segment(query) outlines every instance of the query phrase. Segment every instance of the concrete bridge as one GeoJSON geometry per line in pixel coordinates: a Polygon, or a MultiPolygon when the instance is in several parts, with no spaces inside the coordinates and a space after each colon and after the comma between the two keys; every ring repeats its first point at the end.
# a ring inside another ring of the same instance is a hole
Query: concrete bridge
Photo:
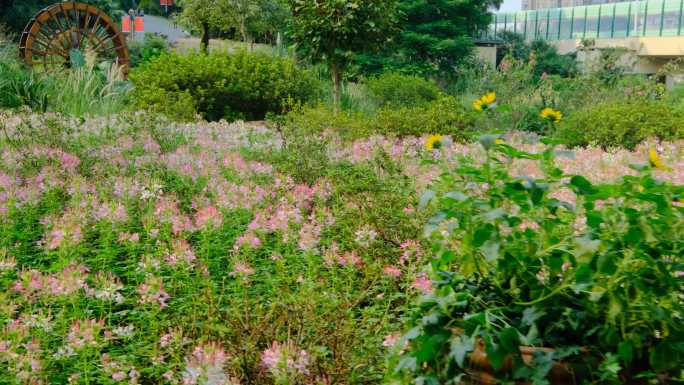
{"type": "MultiPolygon", "coordinates": [[[[621,60],[634,73],[654,73],[670,60],[684,56],[684,0],[644,0],[638,1],[612,3],[562,8],[496,13],[493,21],[488,30],[479,37],[481,42],[499,42],[503,31],[515,32],[523,35],[526,40],[545,40],[557,47],[561,53],[569,53],[578,51],[578,60],[587,61],[603,48],[623,48],[625,52],[621,60]]],[[[480,48],[482,54],[491,56],[487,48],[480,48]]],[[[483,47],[497,44],[478,44],[483,47]]]]}

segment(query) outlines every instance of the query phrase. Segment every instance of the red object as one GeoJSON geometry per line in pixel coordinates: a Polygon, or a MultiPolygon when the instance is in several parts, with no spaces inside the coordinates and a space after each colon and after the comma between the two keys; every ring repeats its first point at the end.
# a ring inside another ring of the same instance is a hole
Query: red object
{"type": "Polygon", "coordinates": [[[160,5],[163,6],[173,6],[173,0],[160,0],[160,5]]]}
{"type": "Polygon", "coordinates": [[[125,33],[130,33],[131,31],[130,18],[127,14],[126,16],[122,17],[122,32],[125,33]]]}
{"type": "Polygon", "coordinates": [[[136,16],[134,22],[135,33],[136,32],[144,32],[144,17],[138,16],[136,16]]]}

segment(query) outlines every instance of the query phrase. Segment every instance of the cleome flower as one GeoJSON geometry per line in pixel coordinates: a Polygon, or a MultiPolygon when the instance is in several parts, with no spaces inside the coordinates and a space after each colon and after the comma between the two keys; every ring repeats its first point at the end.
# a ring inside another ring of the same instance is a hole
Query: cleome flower
{"type": "Polygon", "coordinates": [[[473,102],[473,108],[478,111],[482,111],[494,109],[496,106],[496,93],[492,91],[487,93],[478,99],[473,102]]]}
{"type": "Polygon", "coordinates": [[[548,121],[552,123],[557,123],[561,121],[563,116],[561,112],[550,107],[545,107],[547,108],[542,109],[539,115],[542,120],[548,121]]]}
{"type": "Polygon", "coordinates": [[[443,135],[437,134],[433,134],[428,137],[425,142],[425,148],[430,151],[441,148],[442,144],[444,138],[443,135]]]}

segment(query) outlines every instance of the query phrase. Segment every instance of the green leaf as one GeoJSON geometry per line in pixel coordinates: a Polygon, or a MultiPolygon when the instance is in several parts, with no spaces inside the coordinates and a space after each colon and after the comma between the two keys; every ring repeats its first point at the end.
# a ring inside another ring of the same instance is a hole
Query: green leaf
{"type": "Polygon", "coordinates": [[[417,366],[417,359],[414,357],[410,356],[406,356],[401,358],[395,368],[395,372],[399,373],[400,372],[405,370],[408,371],[413,372],[416,370],[417,366]]]}
{"type": "Polygon", "coordinates": [[[650,350],[649,361],[653,368],[657,370],[668,370],[676,367],[682,363],[681,351],[677,349],[676,350],[670,341],[663,341],[650,350]]]}
{"type": "Polygon", "coordinates": [[[618,346],[618,355],[622,361],[626,364],[632,363],[633,358],[633,353],[634,347],[632,341],[626,340],[621,342],[618,346]]]}
{"type": "Polygon", "coordinates": [[[598,191],[594,187],[589,180],[582,176],[574,175],[570,181],[570,185],[576,193],[583,195],[590,195],[595,193],[598,191]]]}
{"type": "Polygon", "coordinates": [[[481,250],[484,257],[487,262],[493,262],[497,260],[499,256],[500,247],[500,243],[497,241],[488,240],[482,245],[481,250]]]}
{"type": "Polygon", "coordinates": [[[515,328],[511,327],[507,327],[500,332],[498,336],[499,337],[500,345],[507,353],[516,354],[519,352],[520,340],[520,336],[518,332],[515,328]]]}
{"type": "Polygon", "coordinates": [[[432,190],[426,190],[421,196],[419,200],[419,206],[421,207],[425,207],[435,196],[435,192],[432,190]]]}
{"type": "Polygon", "coordinates": [[[73,48],[69,50],[69,57],[70,63],[73,68],[80,68],[84,67],[86,63],[86,59],[85,56],[82,51],[78,49],[73,48]]]}
{"type": "Polygon", "coordinates": [[[534,324],[537,320],[546,314],[544,310],[540,310],[533,306],[527,308],[523,311],[522,326],[530,326],[534,324]]]}
{"type": "Polygon", "coordinates": [[[464,335],[459,335],[451,340],[449,357],[455,361],[460,367],[464,367],[465,359],[468,353],[474,350],[474,342],[472,338],[468,338],[464,335]]]}

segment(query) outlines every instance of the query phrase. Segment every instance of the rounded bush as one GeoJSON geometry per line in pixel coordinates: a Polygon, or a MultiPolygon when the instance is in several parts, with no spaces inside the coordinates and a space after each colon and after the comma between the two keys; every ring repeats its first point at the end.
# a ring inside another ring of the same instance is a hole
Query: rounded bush
{"type": "Polygon", "coordinates": [[[412,106],[418,104],[422,104],[436,100],[440,97],[441,93],[439,88],[431,81],[418,76],[406,75],[394,72],[389,72],[374,78],[367,79],[365,83],[369,90],[372,99],[380,106],[412,106]]]}
{"type": "Polygon", "coordinates": [[[684,138],[684,110],[675,108],[662,101],[641,99],[619,102],[612,101],[600,103],[588,108],[574,112],[559,127],[555,135],[570,147],[581,146],[592,144],[607,148],[623,147],[629,149],[633,149],[640,143],[650,137],[656,137],[663,140],[672,140],[684,138]]]}
{"type": "Polygon", "coordinates": [[[428,104],[413,107],[391,108],[380,109],[372,123],[373,131],[383,135],[400,136],[420,136],[426,134],[440,134],[449,135],[456,141],[467,141],[472,135],[474,118],[454,97],[444,97],[428,104]]]}
{"type": "Polygon", "coordinates": [[[185,111],[188,106],[186,94],[190,95],[197,113],[209,120],[230,119],[243,119],[254,120],[263,119],[268,112],[277,113],[282,112],[282,102],[286,99],[291,99],[297,102],[307,101],[316,95],[318,89],[315,79],[310,72],[297,67],[293,61],[289,59],[274,57],[261,53],[250,53],[243,50],[230,54],[222,53],[179,55],[174,53],[161,55],[131,71],[130,78],[136,87],[137,107],[159,111],[173,110],[160,95],[168,96],[172,101],[181,101],[185,111]]]}

